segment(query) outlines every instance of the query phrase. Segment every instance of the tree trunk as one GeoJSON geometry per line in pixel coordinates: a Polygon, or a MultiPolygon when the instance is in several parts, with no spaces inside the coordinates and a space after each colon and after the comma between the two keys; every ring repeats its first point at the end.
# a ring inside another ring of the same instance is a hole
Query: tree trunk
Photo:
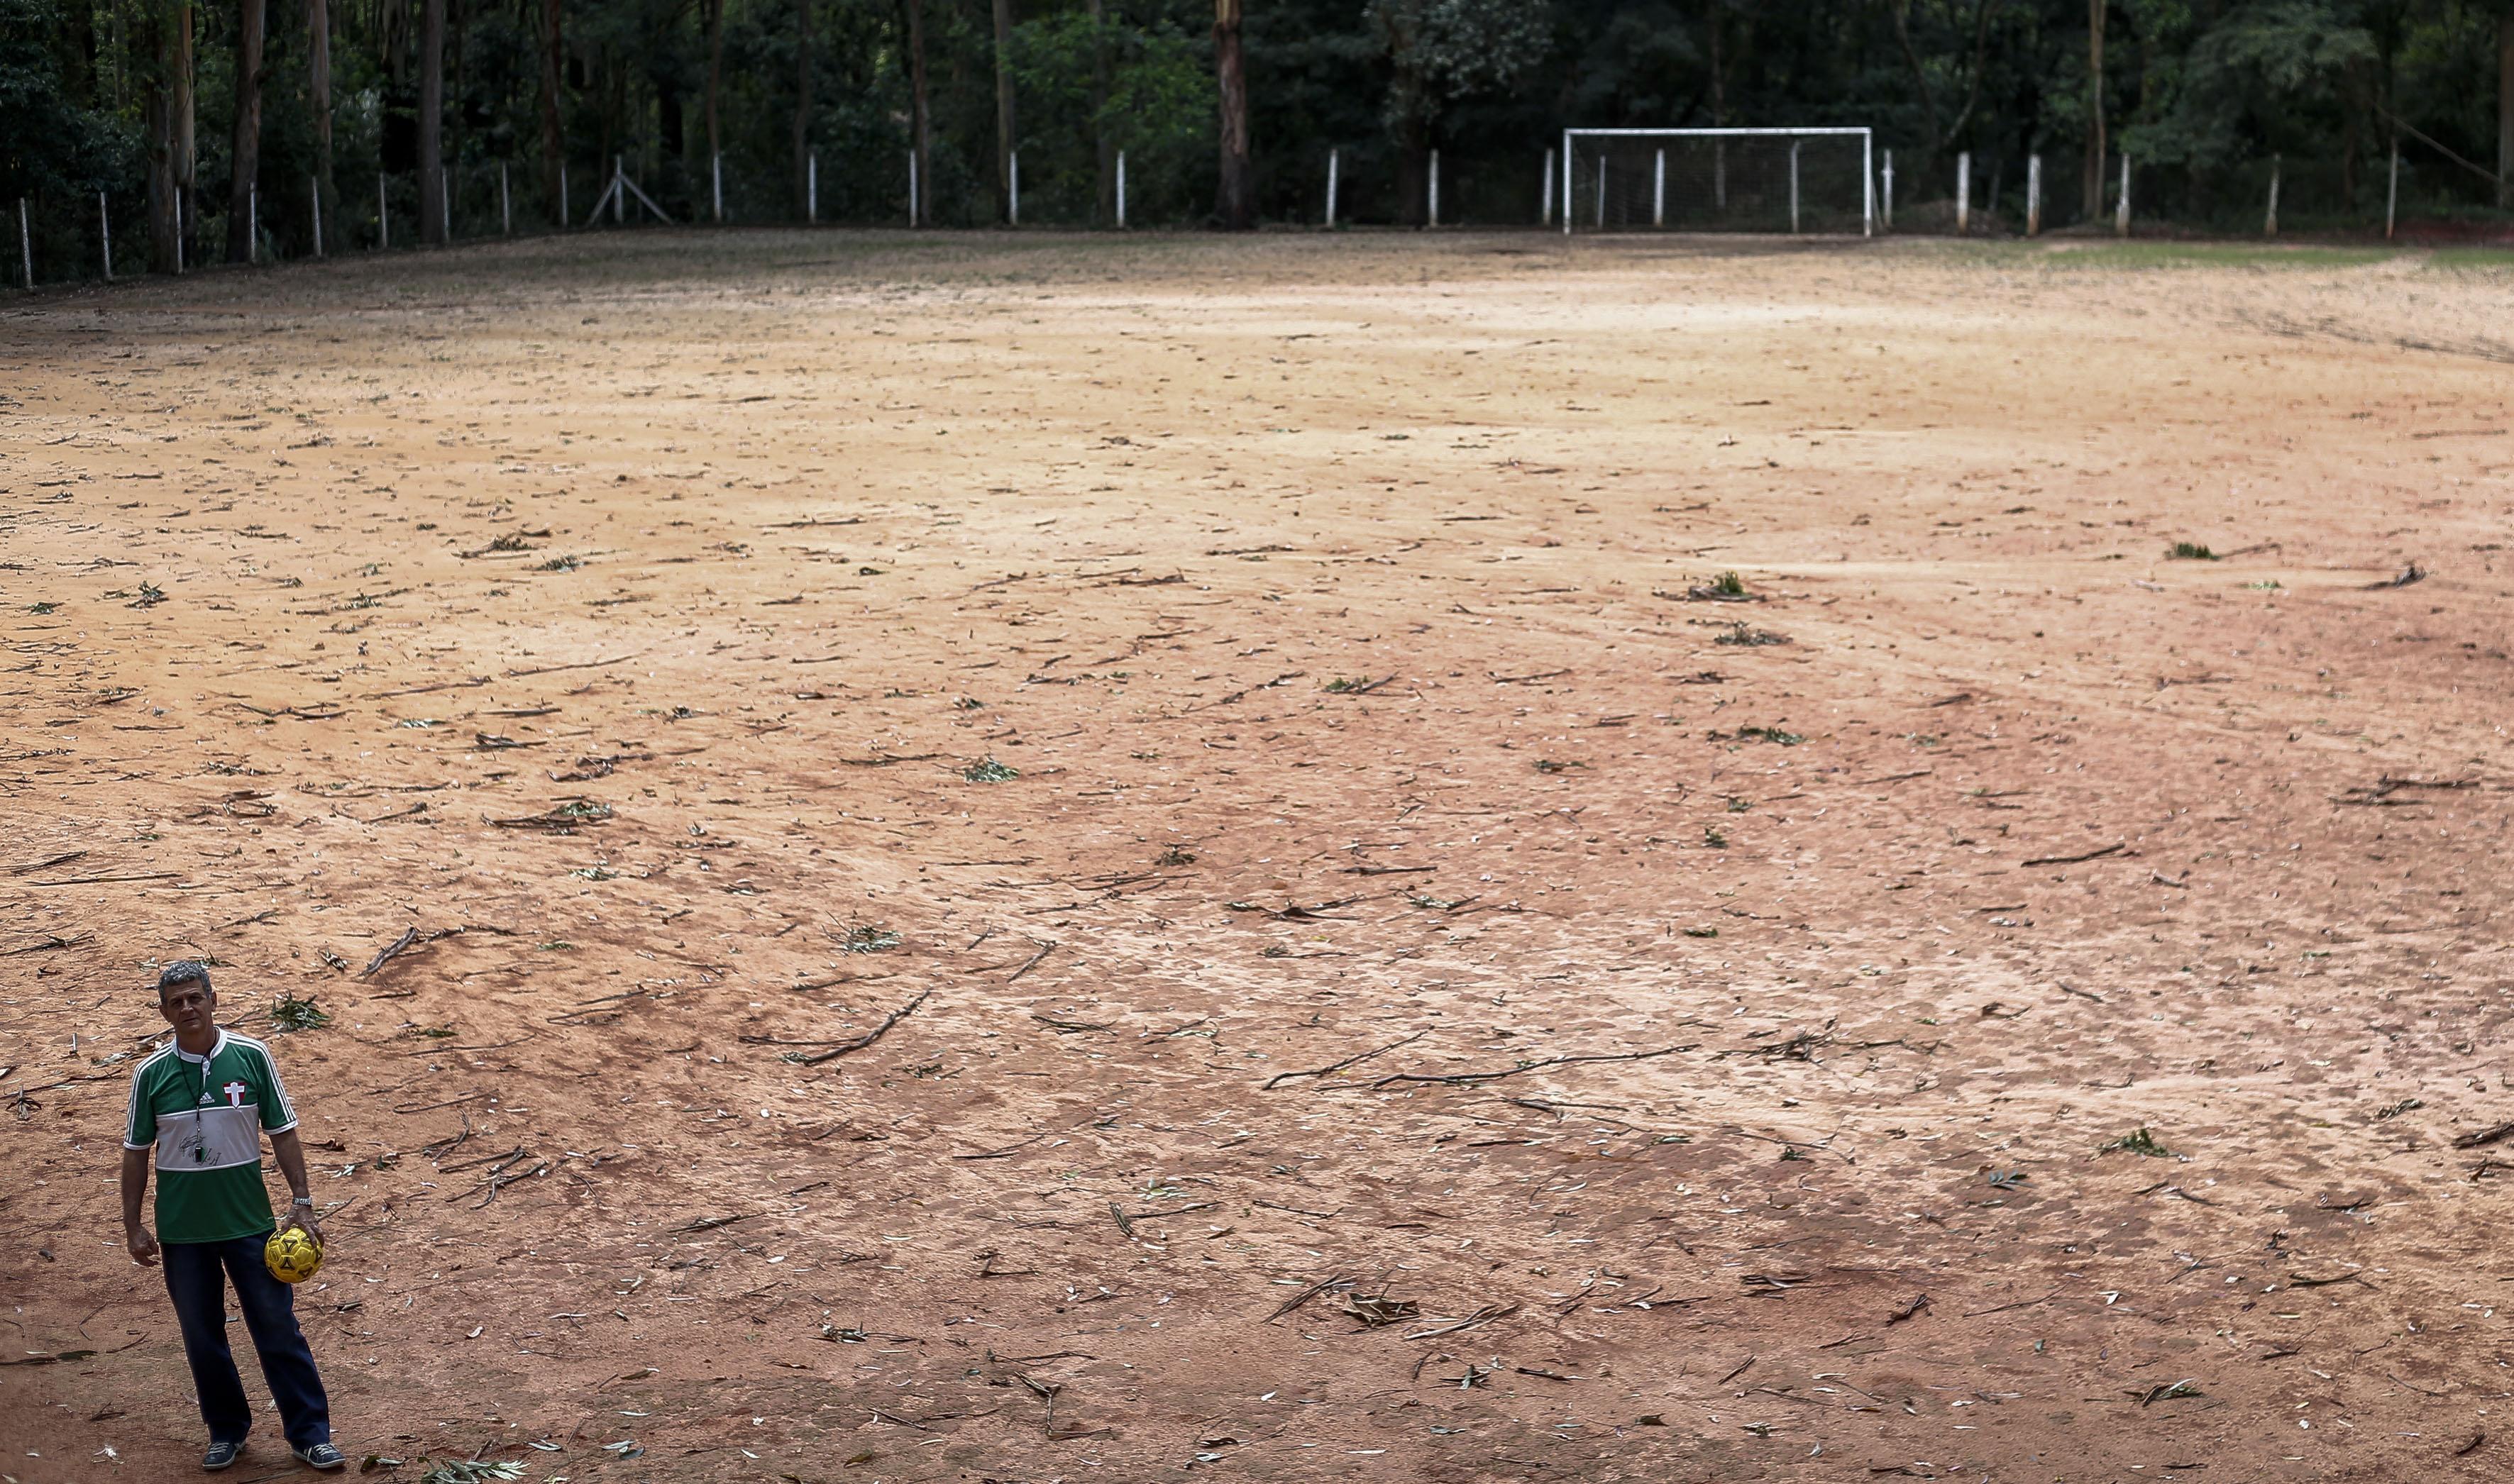
{"type": "Polygon", "coordinates": [[[794,207],[798,218],[808,216],[810,205],[810,127],[812,107],[813,24],[812,0],[796,0],[797,41],[796,82],[796,100],[792,126],[794,207]]]}
{"type": "Polygon", "coordinates": [[[66,99],[74,106],[81,109],[92,107],[96,100],[96,42],[94,6],[87,0],[72,0],[61,13],[57,52],[66,99]]]}
{"type": "MultiPolygon", "coordinates": [[[[195,197],[197,163],[194,36],[194,12],[189,2],[180,6],[174,20],[166,81],[171,93],[171,161],[176,234],[186,242],[197,226],[197,205],[195,197]]],[[[179,250],[178,262],[188,267],[189,253],[179,250]]]]}
{"type": "Polygon", "coordinates": [[[709,59],[704,105],[704,117],[710,157],[707,163],[711,182],[720,151],[719,107],[722,51],[722,26],[724,0],[708,0],[709,59]]]}
{"type": "Polygon", "coordinates": [[[1249,132],[1248,103],[1242,48],[1242,0],[1215,0],[1214,48],[1219,99],[1219,177],[1216,211],[1220,225],[1229,230],[1245,230],[1254,226],[1255,209],[1249,132]]]}
{"type": "Polygon", "coordinates": [[[179,270],[178,217],[180,193],[176,166],[178,138],[175,78],[181,52],[175,41],[183,18],[143,8],[135,20],[140,29],[135,48],[146,56],[148,63],[143,96],[144,124],[147,151],[146,202],[150,271],[170,274],[179,270]]]}
{"type": "Polygon", "coordinates": [[[1012,207],[1012,162],[1015,143],[1014,90],[1010,58],[1012,23],[1011,0],[993,0],[997,144],[997,221],[1010,222],[1012,207]]]}
{"type": "Polygon", "coordinates": [[[2501,208],[2514,207],[2514,11],[2499,18],[2497,36],[2498,47],[2497,143],[2498,170],[2496,203],[2501,208]]]}
{"type": "Polygon", "coordinates": [[[238,31],[234,63],[234,113],[230,162],[230,183],[225,250],[228,262],[253,261],[253,194],[258,176],[265,0],[238,0],[238,31]]]}
{"type": "Polygon", "coordinates": [[[337,239],[337,204],[334,176],[329,0],[307,0],[308,84],[315,135],[315,200],[325,240],[317,244],[318,250],[325,250],[337,239]]]}
{"type": "Polygon", "coordinates": [[[542,11],[543,29],[542,44],[540,117],[543,190],[547,212],[554,225],[567,226],[567,204],[560,198],[564,154],[561,115],[562,62],[562,0],[543,0],[542,11]]]}
{"type": "Polygon", "coordinates": [[[931,219],[930,201],[932,186],[929,160],[929,114],[926,60],[921,20],[921,0],[904,0],[912,91],[911,146],[915,183],[915,191],[910,226],[929,225],[931,219]]]}
{"type": "Polygon", "coordinates": [[[444,93],[445,0],[423,0],[420,67],[420,97],[418,126],[418,162],[421,240],[428,245],[445,245],[447,208],[444,193],[442,123],[444,93]]]}
{"type": "Polygon", "coordinates": [[[1097,176],[1097,221],[1103,225],[1115,223],[1115,148],[1106,118],[1112,88],[1111,65],[1107,43],[1104,0],[1089,0],[1088,13],[1093,25],[1093,104],[1092,127],[1097,176]]]}
{"type": "Polygon", "coordinates": [[[2088,70],[2087,103],[2088,120],[2084,178],[2084,206],[2087,219],[2092,222],[2103,216],[2102,198],[2107,157],[2103,88],[2103,42],[2107,0],[2089,0],[2088,70]]]}

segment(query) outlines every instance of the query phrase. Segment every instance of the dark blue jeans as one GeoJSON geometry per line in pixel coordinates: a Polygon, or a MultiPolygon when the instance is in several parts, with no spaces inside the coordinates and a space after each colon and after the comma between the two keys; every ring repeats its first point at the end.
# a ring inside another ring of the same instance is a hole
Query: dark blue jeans
{"type": "Polygon", "coordinates": [[[331,1440],[327,1398],[308,1346],[293,1313],[293,1290],[269,1274],[263,1255],[266,1238],[259,1235],[223,1242],[165,1244],[161,1249],[166,1285],[176,1310],[204,1423],[212,1441],[243,1441],[251,1429],[251,1413],[227,1337],[225,1280],[231,1279],[265,1379],[275,1399],[288,1442],[299,1450],[331,1440]]]}

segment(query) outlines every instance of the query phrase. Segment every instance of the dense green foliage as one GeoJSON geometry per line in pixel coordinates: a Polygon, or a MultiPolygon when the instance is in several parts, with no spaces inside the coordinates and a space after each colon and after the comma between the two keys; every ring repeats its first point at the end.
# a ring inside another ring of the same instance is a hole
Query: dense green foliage
{"type": "MultiPolygon", "coordinates": [[[[2494,218],[2499,195],[2500,26],[2514,0],[2102,0],[2104,74],[2090,88],[2088,0],[1248,0],[1244,29],[1260,211],[1276,222],[1318,219],[1327,151],[1340,150],[1347,220],[1416,221],[1430,150],[1441,150],[1447,220],[1527,221],[1553,132],[1566,126],[1868,124],[1897,155],[1906,203],[1943,197],[1959,150],[2012,221],[2029,153],[2043,153],[2055,225],[2087,211],[2098,104],[2108,163],[2127,149],[2141,169],[2141,213],[2201,226],[2255,226],[2274,159],[2292,226],[2363,226],[2381,218],[2392,148],[2403,147],[2407,206],[2425,217],[2494,218]]],[[[904,221],[915,87],[910,17],[917,18],[930,122],[927,199],[938,225],[997,221],[997,20],[991,0],[561,0],[555,156],[544,155],[544,0],[446,0],[444,144],[456,237],[547,224],[563,162],[570,219],[582,223],[617,161],[675,220],[710,215],[710,91],[728,221],[799,221],[812,194],[821,221],[904,221]]],[[[182,197],[187,260],[196,261],[224,237],[241,6],[268,5],[256,205],[264,252],[307,254],[323,163],[309,74],[313,7],[305,0],[0,0],[0,202],[26,199],[44,277],[94,273],[101,191],[127,269],[146,256],[151,151],[166,158],[181,116],[182,31],[189,25],[193,168],[166,164],[157,195],[182,197]]],[[[1135,224],[1196,224],[1212,212],[1217,169],[1212,0],[1013,0],[1008,47],[1026,223],[1108,223],[1115,154],[1124,152],[1135,224]]],[[[416,242],[425,0],[330,0],[332,157],[324,237],[333,251],[416,242]]]]}

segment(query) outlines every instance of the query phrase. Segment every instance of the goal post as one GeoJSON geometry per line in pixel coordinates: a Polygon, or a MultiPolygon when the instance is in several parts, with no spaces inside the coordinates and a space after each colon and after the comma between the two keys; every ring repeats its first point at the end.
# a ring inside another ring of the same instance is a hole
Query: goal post
{"type": "Polygon", "coordinates": [[[1877,221],[1872,131],[1865,127],[1797,128],[1565,129],[1558,205],[1564,231],[1725,231],[1874,235],[1877,221]]]}

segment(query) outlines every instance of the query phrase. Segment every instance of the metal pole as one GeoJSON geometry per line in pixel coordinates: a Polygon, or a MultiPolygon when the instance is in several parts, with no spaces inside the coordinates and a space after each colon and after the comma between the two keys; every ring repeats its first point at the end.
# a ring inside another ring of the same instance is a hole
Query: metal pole
{"type": "Polygon", "coordinates": [[[2028,166],[2026,228],[2028,237],[2039,235],[2041,224],[2042,158],[2039,153],[2029,155],[2028,166]]]}
{"type": "Polygon", "coordinates": [[[385,176],[380,171],[378,184],[379,202],[380,250],[389,250],[388,201],[385,176]]]}
{"type": "Polygon", "coordinates": [[[2116,210],[2116,234],[2127,238],[2130,229],[2130,192],[2131,165],[2129,156],[2125,152],[2122,158],[2121,187],[2116,210]]]}
{"type": "Polygon", "coordinates": [[[1122,231],[1126,226],[1126,159],[1124,150],[1116,151],[1115,162],[1115,226],[1122,231]]]}
{"type": "Polygon", "coordinates": [[[1439,222],[1439,151],[1436,148],[1430,151],[1430,172],[1428,185],[1427,212],[1427,225],[1437,227],[1439,222]]]}
{"type": "Polygon", "coordinates": [[[2275,237],[2278,233],[2278,208],[2283,161],[2280,156],[2273,155],[2273,168],[2268,193],[2264,230],[2265,236],[2275,237]]]}
{"type": "Polygon", "coordinates": [[[918,196],[919,184],[915,152],[912,148],[908,151],[908,179],[909,225],[912,228],[920,223],[918,196]]]}
{"type": "Polygon", "coordinates": [[[248,195],[248,263],[259,263],[258,201],[258,180],[249,182],[248,195]]]}
{"type": "Polygon", "coordinates": [[[502,234],[512,236],[508,165],[503,159],[500,164],[502,234]]]}
{"type": "Polygon", "coordinates": [[[443,184],[440,196],[440,218],[445,242],[450,245],[453,240],[451,225],[451,206],[454,190],[452,167],[448,165],[441,167],[441,178],[443,184]]]}
{"type": "Polygon", "coordinates": [[[2391,152],[2389,182],[2387,194],[2386,222],[2386,240],[2392,240],[2396,224],[2398,190],[2400,167],[2400,153],[2396,143],[2391,152]]]}
{"type": "Polygon", "coordinates": [[[1873,236],[1877,226],[1875,188],[1872,154],[1873,148],[1873,137],[1868,131],[1862,130],[1863,236],[1873,236]]]}
{"type": "Polygon", "coordinates": [[[1606,156],[1602,153],[1598,161],[1595,197],[1596,225],[1602,230],[1605,224],[1606,184],[1607,163],[1606,156]]]}
{"type": "Polygon", "coordinates": [[[1969,150],[1959,152],[1956,205],[1956,228],[1958,236],[1965,235],[1968,232],[1970,173],[1969,164],[1969,150]]]}
{"type": "Polygon", "coordinates": [[[19,213],[20,223],[21,253],[21,265],[24,289],[31,291],[34,286],[31,264],[31,244],[26,197],[21,196],[19,213]]]}
{"type": "Polygon", "coordinates": [[[1880,218],[1880,225],[1889,233],[1892,229],[1894,169],[1892,150],[1886,149],[1883,153],[1882,187],[1882,200],[1880,218]]]}
{"type": "Polygon", "coordinates": [[[625,219],[625,190],[620,187],[620,183],[625,178],[625,155],[615,153],[615,177],[613,184],[612,197],[615,224],[621,224],[625,219]]]}
{"type": "Polygon", "coordinates": [[[724,220],[721,185],[721,157],[719,152],[711,155],[711,192],[713,221],[719,224],[724,220]]]}
{"type": "Polygon", "coordinates": [[[1325,224],[1329,228],[1334,227],[1337,218],[1338,194],[1340,182],[1340,150],[1331,147],[1327,180],[1325,224]]]}
{"type": "Polygon", "coordinates": [[[817,224],[817,150],[807,154],[807,223],[817,224]]]}
{"type": "Polygon", "coordinates": [[[1800,140],[1793,140],[1791,144],[1789,180],[1790,183],[1790,229],[1793,234],[1800,232],[1800,140]]]}
{"type": "Polygon", "coordinates": [[[1658,148],[1655,155],[1653,180],[1653,227],[1665,227],[1665,204],[1666,161],[1664,146],[1658,148]]]}
{"type": "Polygon", "coordinates": [[[563,161],[559,168],[559,189],[560,222],[562,226],[571,224],[572,221],[569,199],[570,195],[567,170],[563,161]]]}
{"type": "Polygon", "coordinates": [[[319,179],[309,175],[309,187],[312,216],[314,256],[319,260],[324,256],[319,179]]]}
{"type": "Polygon", "coordinates": [[[1556,155],[1550,148],[1545,155],[1543,175],[1543,188],[1541,197],[1540,225],[1552,226],[1554,211],[1556,155]]]}
{"type": "Polygon", "coordinates": [[[1018,150],[1008,152],[1007,209],[1008,224],[1017,227],[1019,223],[1019,202],[1020,186],[1018,150]]]}
{"type": "Polygon", "coordinates": [[[112,282],[111,249],[109,210],[105,190],[100,189],[99,196],[102,250],[103,278],[108,283],[112,282]]]}

